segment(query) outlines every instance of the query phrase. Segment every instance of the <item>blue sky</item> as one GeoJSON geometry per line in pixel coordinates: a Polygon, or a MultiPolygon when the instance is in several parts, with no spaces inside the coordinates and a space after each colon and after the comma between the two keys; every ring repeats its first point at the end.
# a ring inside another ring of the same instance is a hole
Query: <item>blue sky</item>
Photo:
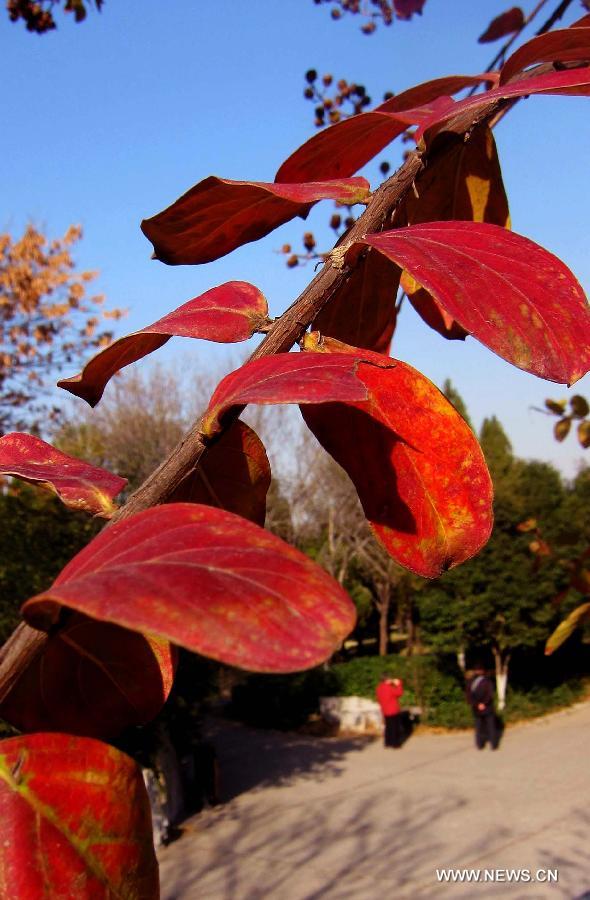
{"type": "MultiPolygon", "coordinates": [[[[38,38],[0,16],[0,69],[4,86],[0,135],[0,227],[18,233],[29,219],[57,236],[73,221],[83,224],[85,237],[76,257],[81,267],[101,270],[98,286],[113,306],[129,307],[130,315],[119,324],[119,334],[142,327],[203,290],[230,279],[250,280],[264,291],[276,316],[301,290],[313,274],[311,269],[287,270],[277,250],[285,241],[297,246],[305,226],[298,220],[206,267],[167,267],[150,259],[151,247],[139,230],[140,220],[162,209],[193,184],[212,173],[226,178],[271,181],[280,163],[313,132],[312,105],[302,99],[303,73],[310,67],[364,84],[376,103],[386,89],[397,91],[435,76],[483,71],[497,45],[480,46],[475,40],[491,19],[510,5],[504,0],[428,0],[422,17],[381,29],[370,38],[361,34],[357,17],[331,21],[328,6],[316,6],[312,0],[218,0],[214,3],[178,0],[107,0],[103,12],[78,25],[60,15],[58,31],[38,38]]],[[[588,98],[533,98],[520,103],[498,127],[496,134],[515,229],[548,248],[570,266],[588,293],[590,286],[587,215],[590,122],[588,98]]],[[[585,455],[572,438],[557,446],[551,436],[551,420],[529,410],[547,397],[565,397],[569,391],[518,371],[469,338],[465,344],[445,342],[408,310],[402,317],[392,354],[414,365],[439,384],[449,375],[463,395],[476,425],[494,412],[501,418],[519,455],[553,460],[569,475],[585,455]]],[[[221,351],[202,342],[172,341],[159,354],[164,361],[187,353],[212,361],[221,351]]],[[[313,210],[308,226],[330,243],[324,226],[330,207],[327,203],[313,210]]],[[[590,395],[588,375],[573,389],[590,395]]],[[[396,163],[400,151],[396,146],[382,155],[396,163]]],[[[583,14],[575,1],[566,24],[583,14]]],[[[376,185],[376,165],[364,173],[376,185]]]]}

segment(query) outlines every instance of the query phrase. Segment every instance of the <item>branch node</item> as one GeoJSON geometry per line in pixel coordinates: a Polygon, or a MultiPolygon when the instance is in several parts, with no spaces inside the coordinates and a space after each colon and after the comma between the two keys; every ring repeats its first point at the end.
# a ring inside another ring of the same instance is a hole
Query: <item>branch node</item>
{"type": "Polygon", "coordinates": [[[336,247],[331,251],[328,257],[334,269],[341,270],[345,268],[345,260],[346,254],[352,245],[353,242],[348,242],[336,247]]]}

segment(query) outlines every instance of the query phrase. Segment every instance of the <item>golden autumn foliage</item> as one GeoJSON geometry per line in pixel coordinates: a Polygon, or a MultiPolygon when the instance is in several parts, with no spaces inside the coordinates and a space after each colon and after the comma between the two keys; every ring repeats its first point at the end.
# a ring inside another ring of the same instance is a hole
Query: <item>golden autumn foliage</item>
{"type": "Polygon", "coordinates": [[[76,272],[71,250],[83,235],[80,226],[70,226],[62,238],[50,239],[33,225],[28,225],[21,237],[15,238],[7,233],[0,234],[0,428],[4,430],[15,425],[24,418],[30,420],[32,411],[23,409],[46,383],[47,376],[74,362],[90,349],[107,345],[112,340],[112,333],[100,329],[101,318],[120,318],[121,310],[105,311],[101,309],[104,299],[101,295],[88,296],[86,291],[97,274],[90,271],[76,272]]]}

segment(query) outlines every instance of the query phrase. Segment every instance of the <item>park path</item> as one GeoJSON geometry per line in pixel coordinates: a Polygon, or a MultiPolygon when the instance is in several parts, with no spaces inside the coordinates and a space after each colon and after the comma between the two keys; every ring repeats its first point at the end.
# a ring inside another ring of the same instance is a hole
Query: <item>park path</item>
{"type": "Polygon", "coordinates": [[[223,805],[188,819],[183,837],[159,852],[163,900],[378,900],[401,898],[566,898],[572,900],[590,899],[590,702],[563,712],[507,729],[499,751],[476,751],[469,733],[414,735],[400,751],[383,749],[380,741],[313,737],[252,730],[220,721],[211,725],[221,764],[223,805]],[[446,885],[437,882],[436,868],[559,869],[558,884],[491,883],[446,885]]]}

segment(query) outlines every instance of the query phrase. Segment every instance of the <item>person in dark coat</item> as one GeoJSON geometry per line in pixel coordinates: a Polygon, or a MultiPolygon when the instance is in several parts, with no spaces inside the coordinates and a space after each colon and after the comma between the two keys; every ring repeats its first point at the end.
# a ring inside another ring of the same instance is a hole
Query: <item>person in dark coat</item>
{"type": "Polygon", "coordinates": [[[466,694],[467,700],[472,709],[474,715],[475,735],[475,741],[477,749],[483,749],[488,741],[492,750],[497,750],[500,736],[494,706],[494,688],[492,680],[487,676],[482,666],[476,666],[466,688],[466,694]]]}
{"type": "Polygon", "coordinates": [[[401,679],[393,678],[388,674],[384,673],[376,690],[377,699],[383,715],[385,728],[384,733],[384,747],[401,748],[403,741],[403,724],[399,699],[403,694],[403,685],[401,679]]]}

